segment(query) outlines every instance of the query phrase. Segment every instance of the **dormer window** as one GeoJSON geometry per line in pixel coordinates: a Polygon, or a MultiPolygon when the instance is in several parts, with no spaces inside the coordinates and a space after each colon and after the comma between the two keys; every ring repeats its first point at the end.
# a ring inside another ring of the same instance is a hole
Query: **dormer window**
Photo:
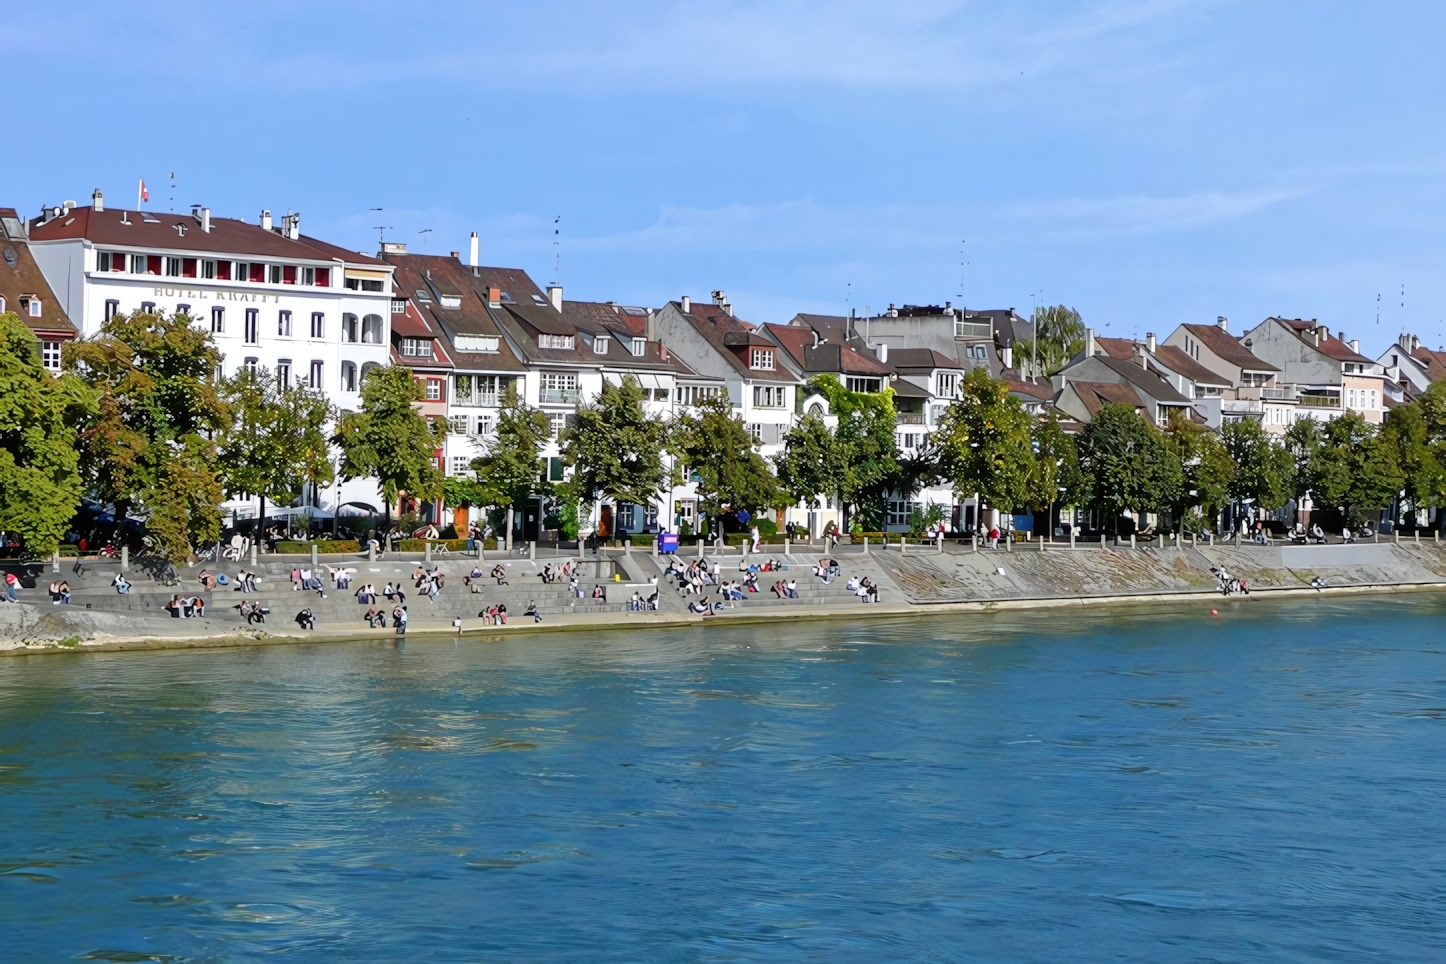
{"type": "Polygon", "coordinates": [[[940,372],[936,374],[937,384],[937,390],[936,394],[941,397],[952,397],[956,394],[958,377],[957,373],[947,372],[940,372]]]}
{"type": "Polygon", "coordinates": [[[431,297],[425,289],[416,289],[415,294],[418,301],[425,302],[431,302],[431,297]]]}
{"type": "Polygon", "coordinates": [[[402,338],[401,343],[401,355],[409,357],[432,357],[431,339],[413,338],[402,338]]]}
{"type": "Polygon", "coordinates": [[[540,333],[538,337],[538,346],[543,349],[574,350],[574,336],[566,335],[560,335],[540,333]]]}
{"type": "Polygon", "coordinates": [[[610,343],[610,336],[596,336],[593,341],[593,349],[595,354],[607,354],[610,343]]]}
{"type": "Polygon", "coordinates": [[[634,356],[640,357],[645,353],[646,347],[646,338],[636,337],[632,339],[631,351],[634,356]]]}
{"type": "Polygon", "coordinates": [[[41,300],[33,296],[25,296],[20,299],[21,312],[31,317],[38,318],[42,315],[42,307],[41,300]]]}
{"type": "Polygon", "coordinates": [[[760,349],[756,348],[751,350],[750,368],[756,370],[774,370],[774,351],[767,349],[760,349]]]}

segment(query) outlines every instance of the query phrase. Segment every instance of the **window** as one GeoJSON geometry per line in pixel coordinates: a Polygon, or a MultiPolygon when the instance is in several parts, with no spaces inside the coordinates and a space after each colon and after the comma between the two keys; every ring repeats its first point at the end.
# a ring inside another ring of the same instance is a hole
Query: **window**
{"type": "Polygon", "coordinates": [[[753,406],[761,408],[782,408],[786,406],[786,389],[781,386],[754,386],[753,391],[753,406]]]}
{"type": "Polygon", "coordinates": [[[565,466],[562,458],[558,457],[549,457],[547,470],[549,482],[560,482],[565,480],[565,466]]]}
{"type": "Polygon", "coordinates": [[[556,373],[542,372],[540,376],[540,402],[544,403],[563,404],[575,403],[578,399],[577,375],[573,373],[556,373]]]}
{"type": "Polygon", "coordinates": [[[1269,379],[1268,373],[1262,372],[1254,372],[1242,371],[1241,382],[1243,387],[1263,387],[1269,379]]]}
{"type": "Polygon", "coordinates": [[[463,414],[459,416],[448,416],[449,430],[452,434],[466,435],[467,433],[469,418],[463,414]]]}
{"type": "Polygon", "coordinates": [[[749,423],[747,427],[750,436],[755,443],[761,443],[763,439],[763,425],[759,423],[749,423]]]}
{"type": "Polygon", "coordinates": [[[418,288],[420,289],[415,289],[415,295],[418,301],[425,303],[431,303],[432,299],[429,293],[424,289],[418,288]]]}
{"type": "Polygon", "coordinates": [[[160,275],[162,272],[162,258],[159,256],[146,256],[146,262],[145,273],[151,275],[160,275]]]}
{"type": "Polygon", "coordinates": [[[574,349],[574,336],[556,335],[539,333],[538,338],[539,348],[548,349],[570,350],[574,349]]]}
{"type": "Polygon", "coordinates": [[[694,406],[706,399],[718,396],[721,392],[721,388],[716,386],[678,385],[675,388],[675,403],[682,405],[694,406]]]}
{"type": "Polygon", "coordinates": [[[283,277],[283,267],[279,265],[269,265],[269,281],[273,284],[278,284],[282,283],[283,277]]]}
{"type": "Polygon", "coordinates": [[[246,357],[243,362],[243,369],[253,374],[258,370],[259,359],[255,357],[246,357]]]}
{"type": "Polygon", "coordinates": [[[375,362],[367,362],[362,365],[359,374],[359,384],[364,382],[366,377],[374,370],[381,366],[375,362]]]}
{"type": "Polygon", "coordinates": [[[217,262],[213,260],[203,260],[201,263],[201,278],[209,280],[214,280],[217,276],[217,262]]]}
{"type": "Polygon", "coordinates": [[[323,375],[324,366],[322,360],[313,360],[310,364],[309,384],[311,388],[320,390],[324,386],[323,375]]]}
{"type": "Polygon", "coordinates": [[[340,390],[347,392],[355,392],[357,389],[357,369],[355,363],[348,361],[342,361],[340,368],[340,390]]]}
{"type": "Polygon", "coordinates": [[[750,368],[757,370],[774,370],[774,351],[767,349],[760,349],[754,348],[751,352],[750,368]]]}
{"type": "Polygon", "coordinates": [[[41,300],[32,296],[27,296],[20,299],[20,303],[22,311],[32,317],[40,317],[42,313],[42,309],[41,300]]]}
{"type": "MultiPolygon", "coordinates": [[[[108,321],[118,312],[119,304],[118,299],[106,299],[105,304],[103,318],[104,321],[108,321]]],[[[0,311],[4,310],[3,299],[0,299],[0,311]]]]}
{"type": "Polygon", "coordinates": [[[349,277],[344,278],[344,286],[350,290],[356,290],[370,292],[381,292],[383,283],[381,279],[372,279],[349,277]]]}
{"type": "Polygon", "coordinates": [[[141,312],[144,314],[155,314],[155,303],[150,301],[143,301],[141,304],[141,312]]]}
{"type": "Polygon", "coordinates": [[[455,455],[451,457],[451,468],[450,475],[455,476],[468,476],[472,475],[471,462],[470,456],[459,456],[455,455]]]}
{"type": "Polygon", "coordinates": [[[646,346],[646,338],[636,337],[632,339],[631,347],[631,351],[634,356],[640,357],[645,354],[646,346]]]}
{"type": "Polygon", "coordinates": [[[616,520],[617,524],[617,528],[627,531],[631,531],[635,529],[635,505],[630,503],[624,503],[617,506],[616,520]]]}
{"type": "Polygon", "coordinates": [[[915,432],[896,433],[896,445],[902,449],[916,449],[921,443],[922,434],[915,432]]]}
{"type": "Polygon", "coordinates": [[[104,272],[121,272],[125,270],[126,256],[119,252],[97,251],[97,271],[104,272]]]}
{"type": "Polygon", "coordinates": [[[404,314],[406,310],[406,303],[405,299],[391,299],[391,314],[404,314]]]}
{"type": "Polygon", "coordinates": [[[283,266],[281,274],[281,282],[284,284],[296,285],[297,281],[297,266],[287,265],[289,266],[283,266]]]}
{"type": "Polygon", "coordinates": [[[567,425],[567,421],[569,416],[563,413],[550,413],[548,417],[549,419],[549,433],[550,437],[556,438],[561,430],[567,425]]]}
{"type": "Polygon", "coordinates": [[[176,315],[185,315],[189,317],[191,313],[191,305],[184,303],[178,303],[176,307],[176,315]]]}
{"type": "Polygon", "coordinates": [[[370,314],[364,317],[362,321],[362,335],[361,339],[363,343],[378,344],[383,344],[383,320],[380,315],[370,314]]]}
{"type": "Polygon", "coordinates": [[[360,330],[358,316],[348,313],[343,315],[341,330],[341,340],[344,342],[355,343],[360,340],[360,330]]]}
{"type": "Polygon", "coordinates": [[[494,430],[493,417],[489,414],[487,415],[480,415],[476,417],[474,434],[478,436],[489,436],[493,434],[494,430]]]}
{"type": "Polygon", "coordinates": [[[952,397],[956,394],[958,381],[957,373],[947,372],[940,372],[936,374],[937,388],[936,395],[943,397],[952,397]]]}
{"type": "Polygon", "coordinates": [[[609,351],[610,337],[606,336],[596,336],[593,341],[593,349],[595,354],[605,354],[609,351]]]}
{"type": "Polygon", "coordinates": [[[61,370],[61,360],[62,356],[61,343],[57,341],[42,341],[41,346],[41,352],[42,364],[47,370],[55,372],[61,370]]]}
{"type": "Polygon", "coordinates": [[[311,315],[310,338],[319,339],[324,337],[324,323],[325,315],[321,312],[313,312],[311,315]]]}
{"type": "Polygon", "coordinates": [[[217,280],[230,280],[232,277],[232,262],[228,261],[218,261],[216,264],[216,272],[215,276],[217,280]]]}
{"type": "Polygon", "coordinates": [[[402,338],[401,343],[401,355],[409,357],[432,357],[432,339],[416,338],[402,338]]]}
{"type": "Polygon", "coordinates": [[[664,402],[668,401],[670,391],[665,388],[653,389],[653,400],[660,402],[664,402]]]}
{"type": "Polygon", "coordinates": [[[882,379],[877,377],[846,376],[846,387],[850,392],[865,393],[876,393],[881,391],[882,385],[882,379]]]}
{"type": "Polygon", "coordinates": [[[291,367],[291,363],[290,359],[279,359],[277,363],[276,371],[277,383],[284,389],[290,388],[291,367]]]}
{"type": "Polygon", "coordinates": [[[266,265],[258,263],[251,263],[249,266],[249,280],[254,283],[265,283],[265,273],[266,265]]]}
{"type": "Polygon", "coordinates": [[[454,347],[459,351],[468,352],[498,353],[499,341],[498,337],[473,335],[457,334],[453,340],[454,347]]]}
{"type": "Polygon", "coordinates": [[[249,308],[245,310],[245,319],[243,336],[245,344],[256,344],[258,341],[259,309],[249,308]]]}
{"type": "Polygon", "coordinates": [[[426,379],[425,390],[425,399],[431,401],[438,401],[442,399],[443,395],[442,388],[443,384],[442,380],[430,378],[426,379]]]}
{"type": "Polygon", "coordinates": [[[197,259],[193,258],[182,258],[182,276],[188,278],[197,278],[197,259]]]}
{"type": "Polygon", "coordinates": [[[505,388],[505,379],[490,375],[464,375],[454,375],[454,392],[452,398],[454,404],[472,406],[497,406],[499,396],[505,388]]]}
{"type": "Polygon", "coordinates": [[[972,359],[981,360],[987,359],[987,352],[985,346],[981,345],[969,346],[968,353],[968,357],[972,359]]]}
{"type": "Polygon", "coordinates": [[[322,267],[315,268],[315,286],[322,287],[330,287],[330,268],[322,267]]]}
{"type": "Polygon", "coordinates": [[[278,312],[278,336],[283,337],[291,337],[292,333],[292,312],[288,310],[282,310],[278,312]]]}
{"type": "Polygon", "coordinates": [[[910,517],[915,512],[923,512],[923,503],[906,501],[891,501],[887,504],[887,517],[886,524],[890,526],[910,526],[910,517]]]}
{"type": "MultiPolygon", "coordinates": [[[[0,295],[0,313],[4,313],[6,309],[6,301],[4,297],[0,295]]],[[[109,306],[110,302],[107,303],[109,306]]]]}
{"type": "Polygon", "coordinates": [[[171,277],[179,277],[182,273],[182,258],[168,257],[165,260],[165,275],[171,277]]]}

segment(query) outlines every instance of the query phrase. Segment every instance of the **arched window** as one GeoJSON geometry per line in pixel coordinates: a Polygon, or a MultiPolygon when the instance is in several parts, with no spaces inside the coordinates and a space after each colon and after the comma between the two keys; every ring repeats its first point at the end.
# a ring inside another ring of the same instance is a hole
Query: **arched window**
{"type": "Polygon", "coordinates": [[[350,342],[354,343],[360,341],[360,330],[358,318],[355,314],[348,313],[343,315],[341,329],[341,340],[344,342],[350,342]]]}
{"type": "Polygon", "coordinates": [[[382,366],[375,362],[367,362],[362,365],[360,372],[360,383],[364,383],[365,379],[371,371],[372,371],[382,366]]]}
{"type": "Polygon", "coordinates": [[[355,392],[358,386],[357,377],[357,367],[355,363],[350,361],[342,361],[340,370],[341,374],[340,389],[347,392],[355,392]]]}
{"type": "Polygon", "coordinates": [[[381,315],[369,314],[363,318],[361,339],[362,343],[381,344],[383,340],[382,332],[383,321],[381,315]]]}

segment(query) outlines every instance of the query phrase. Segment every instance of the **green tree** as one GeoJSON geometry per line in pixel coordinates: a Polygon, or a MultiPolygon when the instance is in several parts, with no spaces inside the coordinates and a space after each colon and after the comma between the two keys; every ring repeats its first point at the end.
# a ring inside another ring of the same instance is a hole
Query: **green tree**
{"type": "Polygon", "coordinates": [[[1322,441],[1314,456],[1312,472],[1314,479],[1313,497],[1317,504],[1339,508],[1351,526],[1363,522],[1365,511],[1388,507],[1399,493],[1405,480],[1391,446],[1384,443],[1377,430],[1358,413],[1348,412],[1325,424],[1322,441]]]}
{"type": "Polygon", "coordinates": [[[1181,484],[1181,469],[1163,434],[1128,404],[1110,404],[1102,407],[1086,427],[1077,443],[1081,470],[1087,478],[1090,504],[1111,514],[1117,522],[1121,510],[1130,509],[1136,512],[1163,511],[1175,504],[1181,484]]]}
{"type": "Polygon", "coordinates": [[[846,453],[820,415],[810,412],[802,417],[784,437],[784,451],[774,457],[776,472],[780,484],[796,504],[801,501],[813,506],[819,495],[841,500],[848,470],[846,453]]]}
{"type": "Polygon", "coordinates": [[[193,326],[188,316],[138,313],[112,315],[96,336],[66,344],[64,351],[65,366],[89,385],[98,399],[97,412],[80,434],[81,471],[88,485],[102,501],[115,502],[117,520],[123,520],[134,507],[147,511],[147,530],[158,552],[178,566],[188,559],[193,544],[213,542],[220,535],[222,489],[214,437],[229,425],[229,413],[216,384],[216,371],[221,358],[210,332],[193,326]]]}
{"type": "Polygon", "coordinates": [[[1014,356],[1017,366],[1023,368],[1031,364],[1035,367],[1035,374],[1054,375],[1064,368],[1073,357],[1084,350],[1086,328],[1079,313],[1075,309],[1059,305],[1037,308],[1033,314],[1037,338],[1014,345],[1014,356]]]}
{"type": "Polygon", "coordinates": [[[1250,503],[1263,510],[1270,511],[1282,507],[1291,498],[1295,465],[1289,448],[1269,435],[1258,420],[1247,418],[1225,423],[1221,429],[1221,440],[1233,465],[1233,474],[1228,487],[1228,496],[1236,502],[1250,503]]]}
{"type": "Polygon", "coordinates": [[[858,512],[871,528],[882,528],[885,498],[899,470],[898,453],[895,437],[897,419],[892,390],[875,393],[849,391],[833,373],[814,376],[807,384],[805,391],[828,398],[832,415],[838,419],[835,437],[845,465],[838,503],[847,512],[858,512]]]}
{"type": "Polygon", "coordinates": [[[1322,423],[1310,417],[1299,417],[1288,428],[1284,437],[1284,447],[1291,461],[1290,484],[1291,493],[1298,503],[1307,498],[1319,485],[1318,472],[1320,465],[1317,456],[1324,442],[1322,423]]]}
{"type": "Polygon", "coordinates": [[[540,410],[529,406],[523,401],[517,387],[517,381],[508,383],[498,415],[496,432],[485,453],[472,461],[472,467],[477,474],[477,481],[485,491],[485,503],[508,510],[508,530],[503,539],[511,539],[511,513],[518,505],[523,505],[540,486],[543,473],[543,461],[539,455],[551,434],[549,417],[540,410]]]}
{"type": "Polygon", "coordinates": [[[1036,507],[1048,507],[1056,503],[1065,506],[1076,505],[1085,492],[1085,480],[1080,468],[1075,440],[1060,427],[1057,417],[1051,413],[1047,418],[1034,420],[1031,430],[1032,444],[1035,456],[1030,472],[1029,485],[1032,501],[1036,507]]]}
{"type": "Polygon", "coordinates": [[[1445,453],[1441,439],[1434,439],[1425,413],[1422,399],[1408,404],[1397,405],[1387,413],[1381,432],[1381,442],[1394,459],[1403,477],[1404,500],[1415,510],[1442,505],[1446,495],[1446,470],[1440,457],[1445,453]]]}
{"type": "Polygon", "coordinates": [[[1235,477],[1235,465],[1219,435],[1207,427],[1196,422],[1182,411],[1171,412],[1167,427],[1167,438],[1172,453],[1180,468],[1180,482],[1172,508],[1175,520],[1183,520],[1190,509],[1199,509],[1206,518],[1214,519],[1229,500],[1230,487],[1235,477]]]}
{"type": "Polygon", "coordinates": [[[443,476],[436,463],[436,451],[445,442],[445,431],[440,424],[430,424],[413,405],[424,398],[424,390],[409,367],[392,365],[372,369],[364,378],[361,387],[362,410],[358,412],[343,412],[333,439],[342,452],[340,471],[343,479],[366,478],[376,479],[386,502],[385,516],[390,523],[390,511],[402,492],[424,500],[441,496],[443,476]]]}
{"type": "Polygon", "coordinates": [[[55,551],[74,516],[83,491],[77,446],[80,426],[98,411],[93,394],[81,380],[69,372],[56,379],[43,367],[38,339],[14,313],[0,314],[0,530],[17,535],[27,555],[41,556],[55,551]]]}
{"type": "Polygon", "coordinates": [[[963,380],[960,396],[942,416],[933,437],[938,447],[940,474],[952,484],[955,494],[962,499],[978,494],[982,504],[1007,513],[1051,501],[1044,488],[1054,489],[1054,481],[1041,475],[1032,439],[1033,420],[1017,398],[1010,395],[1006,384],[991,377],[983,367],[972,369],[963,380]]]}
{"type": "Polygon", "coordinates": [[[645,393],[633,376],[624,376],[617,386],[605,380],[595,402],[578,406],[573,424],[558,433],[562,458],[573,470],[571,482],[580,500],[590,504],[602,498],[645,506],[653,502],[667,481],[668,473],[664,461],[667,433],[666,424],[648,415],[643,406],[645,393]]]}
{"type": "Polygon", "coordinates": [[[752,510],[773,506],[778,499],[780,490],[776,478],[756,449],[757,445],[742,420],[734,415],[731,402],[724,394],[702,401],[691,411],[686,411],[679,416],[671,433],[673,454],[696,476],[700,507],[714,518],[727,506],[752,510]]]}

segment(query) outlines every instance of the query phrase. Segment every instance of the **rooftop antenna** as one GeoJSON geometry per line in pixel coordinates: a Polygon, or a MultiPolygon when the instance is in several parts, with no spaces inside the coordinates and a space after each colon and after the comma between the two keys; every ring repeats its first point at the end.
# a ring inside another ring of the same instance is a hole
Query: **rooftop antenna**
{"type": "Polygon", "coordinates": [[[871,306],[867,305],[865,306],[866,318],[865,317],[866,325],[865,343],[866,347],[872,347],[872,346],[869,340],[870,333],[871,311],[871,306]]]}
{"type": "Polygon", "coordinates": [[[432,233],[433,229],[427,228],[429,229],[423,229],[417,233],[423,236],[424,247],[428,239],[426,236],[432,233]]]}
{"type": "Polygon", "coordinates": [[[379,247],[384,244],[384,234],[385,230],[394,230],[394,227],[390,226],[373,226],[374,229],[379,231],[379,247]]]}
{"type": "Polygon", "coordinates": [[[170,197],[169,197],[170,213],[174,214],[174,206],[175,180],[176,176],[174,171],[170,171],[170,197]]]}
{"type": "Polygon", "coordinates": [[[965,283],[965,270],[968,264],[968,260],[964,260],[965,249],[963,245],[967,244],[967,238],[961,241],[961,251],[959,292],[957,296],[960,301],[961,311],[964,303],[963,298],[963,290],[965,283]]]}
{"type": "Polygon", "coordinates": [[[554,267],[554,285],[560,285],[560,214],[554,218],[554,258],[555,262],[554,267]]]}

